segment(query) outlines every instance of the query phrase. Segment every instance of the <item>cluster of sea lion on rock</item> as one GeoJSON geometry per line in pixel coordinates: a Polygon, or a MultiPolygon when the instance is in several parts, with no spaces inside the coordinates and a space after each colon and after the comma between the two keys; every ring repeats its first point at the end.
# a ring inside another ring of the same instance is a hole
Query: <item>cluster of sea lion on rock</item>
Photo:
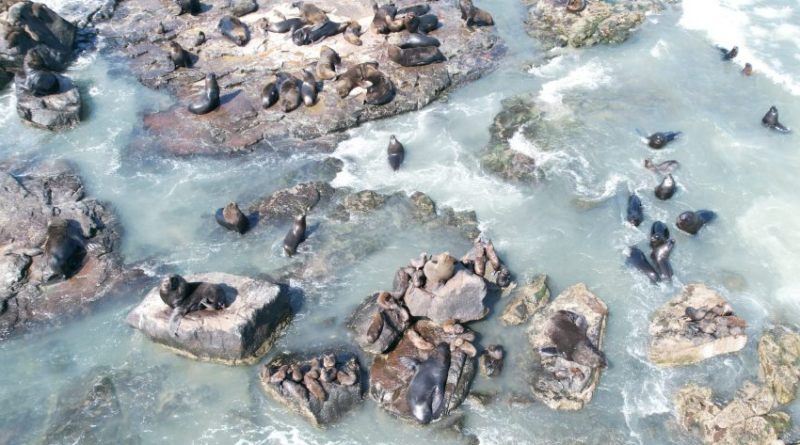
{"type": "Polygon", "coordinates": [[[426,35],[439,27],[438,16],[429,13],[431,7],[427,4],[398,9],[391,3],[380,6],[373,2],[374,17],[370,27],[375,33],[382,34],[396,33],[406,31],[401,37],[389,43],[387,52],[390,59],[397,64],[405,67],[422,66],[445,61],[445,56],[439,51],[440,42],[436,38],[426,35]]]}
{"type": "Polygon", "coordinates": [[[359,382],[360,367],[355,357],[351,357],[346,363],[338,363],[335,352],[328,352],[319,357],[314,357],[308,360],[278,367],[271,365],[265,365],[261,375],[262,381],[280,387],[280,392],[285,396],[291,396],[301,400],[309,400],[310,395],[322,402],[328,400],[331,385],[353,386],[359,382]]]}
{"type": "Polygon", "coordinates": [[[163,302],[173,310],[169,322],[169,333],[177,338],[181,319],[189,313],[206,309],[215,310],[223,310],[226,306],[226,300],[224,291],[220,285],[206,282],[188,283],[182,276],[175,274],[171,274],[164,278],[159,285],[159,294],[163,302]]]}
{"type": "Polygon", "coordinates": [[[687,331],[694,335],[709,335],[715,338],[720,338],[732,335],[739,335],[743,333],[747,323],[734,315],[733,308],[728,304],[720,304],[709,309],[704,307],[699,308],[687,307],[685,311],[685,316],[688,321],[686,327],[687,331]]]}
{"type": "MultiPolygon", "coordinates": [[[[605,369],[608,365],[604,354],[595,346],[587,336],[588,324],[584,316],[571,311],[559,310],[549,318],[546,328],[547,335],[554,344],[554,348],[544,348],[540,351],[546,354],[557,354],[569,361],[591,368],[605,369]]],[[[573,376],[578,376],[580,380],[585,380],[581,372],[575,368],[555,368],[550,370],[559,380],[566,379],[572,380],[573,376]]]]}

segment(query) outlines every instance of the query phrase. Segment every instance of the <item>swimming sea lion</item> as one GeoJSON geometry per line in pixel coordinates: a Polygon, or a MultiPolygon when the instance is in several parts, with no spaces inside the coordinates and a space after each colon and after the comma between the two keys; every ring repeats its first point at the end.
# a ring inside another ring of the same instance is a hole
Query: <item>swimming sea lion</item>
{"type": "Polygon", "coordinates": [[[750,63],[746,63],[744,67],[741,72],[742,72],[743,75],[748,76],[752,75],[753,69],[752,65],[750,63]]]}
{"type": "Polygon", "coordinates": [[[676,226],[681,230],[689,234],[694,235],[706,224],[712,221],[716,218],[716,214],[714,212],[706,210],[700,210],[696,212],[687,211],[680,214],[676,221],[676,226]]]}
{"type": "Polygon", "coordinates": [[[374,16],[370,26],[373,31],[378,34],[387,34],[391,32],[389,28],[389,23],[393,21],[397,12],[396,7],[391,3],[379,7],[373,0],[372,5],[374,16]]]}
{"type": "Polygon", "coordinates": [[[448,253],[450,252],[446,252],[434,256],[426,263],[423,269],[426,279],[433,282],[434,284],[438,284],[448,280],[454,275],[454,265],[457,260],[448,253]]]}
{"type": "Polygon", "coordinates": [[[650,243],[650,247],[654,249],[659,246],[665,243],[669,238],[669,229],[662,221],[657,221],[652,224],[651,228],[650,243]]]}
{"type": "Polygon", "coordinates": [[[396,138],[394,135],[390,135],[390,142],[387,151],[389,164],[394,171],[398,170],[404,159],[404,153],[405,155],[404,147],[396,138]]]}
{"type": "Polygon", "coordinates": [[[665,161],[658,164],[653,163],[650,159],[645,159],[644,164],[647,169],[656,173],[669,173],[679,167],[678,161],[672,160],[665,161]]]}
{"type": "Polygon", "coordinates": [[[328,37],[342,33],[347,27],[347,23],[339,23],[331,21],[326,21],[312,26],[306,26],[295,31],[292,35],[292,40],[295,45],[300,46],[308,45],[322,40],[328,37]]]}
{"type": "Polygon", "coordinates": [[[397,39],[393,39],[393,43],[401,49],[424,47],[439,47],[441,43],[439,40],[434,37],[419,33],[402,33],[404,34],[399,34],[397,39]]]}
{"type": "Polygon", "coordinates": [[[671,198],[674,194],[677,188],[676,182],[675,181],[671,174],[667,174],[660,184],[654,189],[655,196],[661,200],[667,200],[671,198]]]}
{"type": "Polygon", "coordinates": [[[336,77],[336,72],[335,68],[337,65],[341,65],[341,59],[336,51],[327,46],[322,46],[320,50],[320,56],[317,65],[317,77],[322,80],[329,80],[336,77]]]}
{"type": "Polygon", "coordinates": [[[362,81],[369,82],[364,101],[365,104],[378,106],[383,105],[392,101],[396,93],[394,85],[390,79],[381,71],[371,65],[366,64],[361,71],[363,75],[362,81]]]}
{"type": "Polygon", "coordinates": [[[206,37],[203,31],[199,31],[197,35],[193,44],[194,47],[197,47],[201,45],[206,42],[206,37]]]}
{"type": "Polygon", "coordinates": [[[654,248],[651,253],[651,258],[656,269],[660,276],[668,280],[672,280],[673,272],[669,261],[669,257],[675,244],[675,239],[671,239],[666,242],[654,248]]]}
{"type": "Polygon", "coordinates": [[[306,228],[306,214],[301,214],[296,218],[292,227],[284,239],[284,250],[287,255],[291,257],[296,253],[298,245],[304,240],[306,228]]]}
{"type": "Polygon", "coordinates": [[[573,13],[578,13],[584,10],[587,6],[587,0],[570,0],[566,6],[566,11],[573,13]]]}
{"type": "Polygon", "coordinates": [[[239,234],[243,234],[251,227],[248,219],[240,209],[235,201],[230,203],[223,208],[217,210],[215,217],[219,225],[229,230],[238,232],[239,234]]]}
{"type": "Polygon", "coordinates": [[[325,11],[324,11],[315,5],[307,2],[300,1],[292,4],[291,6],[295,8],[299,9],[302,18],[311,24],[315,24],[322,23],[328,20],[328,17],[325,11]]]}
{"type": "Polygon", "coordinates": [[[635,194],[631,194],[628,200],[626,216],[626,221],[636,227],[640,225],[643,220],[643,210],[641,201],[639,197],[635,194]]]}
{"type": "Polygon", "coordinates": [[[180,9],[178,16],[179,15],[186,13],[193,15],[195,15],[202,11],[201,10],[199,0],[175,0],[180,9]]]}
{"type": "Polygon", "coordinates": [[[769,110],[762,119],[762,124],[771,129],[784,133],[788,133],[790,130],[778,122],[778,111],[775,106],[771,106],[769,110]]]}
{"type": "Polygon", "coordinates": [[[401,15],[413,13],[417,16],[421,16],[428,13],[430,10],[430,4],[421,4],[419,5],[415,5],[402,8],[396,11],[396,15],[401,15]]]}
{"type": "Polygon", "coordinates": [[[650,280],[654,284],[660,281],[659,275],[648,261],[643,252],[636,247],[631,246],[628,254],[627,263],[633,266],[647,276],[650,280]]]}
{"type": "Polygon", "coordinates": [[[301,18],[291,18],[276,22],[270,22],[267,28],[267,31],[275,33],[285,33],[289,32],[293,34],[296,31],[309,24],[307,21],[301,18]]]}
{"type": "Polygon", "coordinates": [[[58,93],[60,89],[60,84],[58,78],[45,65],[44,59],[37,48],[33,48],[26,53],[24,60],[23,68],[25,76],[25,87],[35,96],[44,96],[58,93]]]}
{"type": "Polygon", "coordinates": [[[675,139],[682,132],[658,132],[649,136],[645,136],[640,133],[641,136],[645,139],[647,143],[650,148],[658,149],[662,148],[675,139]]]}
{"type": "Polygon", "coordinates": [[[197,115],[204,115],[216,109],[220,106],[220,89],[214,73],[210,73],[206,75],[205,82],[205,89],[203,97],[197,102],[193,103],[188,106],[188,111],[197,115]]]}
{"type": "Polygon", "coordinates": [[[238,18],[226,15],[219,20],[217,30],[225,37],[240,47],[247,44],[249,36],[249,31],[246,25],[241,22],[238,18]]]}
{"type": "Polygon", "coordinates": [[[169,52],[169,57],[173,62],[175,69],[183,67],[184,68],[190,68],[191,62],[188,52],[183,49],[180,44],[175,41],[170,41],[168,45],[169,47],[168,54],[169,52]]]}
{"type": "Polygon", "coordinates": [[[422,66],[446,61],[444,56],[437,47],[427,47],[402,49],[395,45],[389,45],[388,50],[388,57],[394,62],[402,66],[407,67],[422,66]]]}
{"type": "Polygon", "coordinates": [[[363,43],[360,38],[361,33],[361,25],[356,21],[351,21],[347,23],[347,26],[344,32],[344,39],[348,42],[352,44],[360,47],[363,43]]]}
{"type": "Polygon", "coordinates": [[[558,351],[566,359],[587,367],[605,369],[607,366],[607,362],[603,352],[598,350],[587,337],[586,330],[576,324],[574,320],[580,316],[569,311],[559,310],[548,319],[545,331],[550,340],[555,346],[558,351]]]}
{"type": "Polygon", "coordinates": [[[480,370],[482,375],[489,378],[497,376],[501,374],[503,367],[504,351],[501,345],[489,345],[481,354],[479,361],[480,370]]]}
{"type": "Polygon", "coordinates": [[[86,252],[80,235],[71,227],[67,220],[55,217],[49,222],[47,228],[47,235],[43,249],[46,260],[52,274],[47,279],[48,282],[54,278],[60,278],[67,280],[78,271],[85,256],[86,252]]]}
{"type": "Polygon", "coordinates": [[[440,343],[424,362],[408,357],[401,357],[400,361],[407,367],[415,372],[410,382],[406,395],[406,402],[414,418],[421,424],[427,424],[441,415],[444,408],[445,385],[450,367],[450,353],[449,346],[445,343],[440,343]]]}
{"type": "Polygon", "coordinates": [[[301,96],[306,107],[311,107],[316,103],[317,99],[317,84],[313,74],[308,69],[303,69],[303,80],[300,89],[301,96]]]}
{"type": "Polygon", "coordinates": [[[271,107],[278,102],[279,98],[279,94],[278,85],[279,81],[278,76],[272,75],[269,82],[263,87],[261,94],[261,102],[262,108],[267,109],[271,107]]]}
{"type": "Polygon", "coordinates": [[[474,26],[493,26],[494,22],[492,16],[488,12],[474,6],[472,0],[459,0],[459,6],[461,13],[461,19],[465,21],[465,26],[469,27],[474,26]]]}
{"type": "Polygon", "coordinates": [[[301,103],[301,96],[300,89],[298,85],[298,79],[287,73],[280,73],[279,76],[283,79],[279,89],[279,102],[281,110],[287,113],[297,109],[301,103]]]}
{"type": "Polygon", "coordinates": [[[738,54],[738,46],[734,46],[731,50],[728,50],[724,48],[720,47],[717,48],[722,52],[723,56],[723,60],[733,60],[738,54]]]}

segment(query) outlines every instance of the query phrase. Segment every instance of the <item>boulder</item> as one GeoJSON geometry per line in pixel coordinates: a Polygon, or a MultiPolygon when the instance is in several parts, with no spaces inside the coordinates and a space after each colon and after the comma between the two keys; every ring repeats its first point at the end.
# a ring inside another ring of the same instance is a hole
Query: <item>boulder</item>
{"type": "Polygon", "coordinates": [[[247,214],[258,213],[258,218],[269,222],[290,221],[300,214],[307,213],[324,199],[330,197],[335,191],[328,183],[320,182],[301,183],[295,186],[277,191],[259,200],[248,209],[247,214]]]}
{"type": "Polygon", "coordinates": [[[191,312],[182,318],[177,337],[169,334],[169,321],[172,311],[160,298],[158,287],[153,288],[141,303],[126,317],[126,322],[156,342],[172,350],[177,354],[198,360],[234,365],[255,363],[268,351],[288,324],[291,314],[288,296],[276,285],[267,281],[214,272],[190,275],[183,277],[189,282],[206,282],[223,285],[228,307],[218,311],[206,310],[191,312]]]}
{"type": "Polygon", "coordinates": [[[800,375],[800,335],[787,327],[778,326],[765,330],[758,343],[759,368],[759,379],[765,383],[780,404],[788,404],[794,400],[800,375]]]}
{"type": "Polygon", "coordinates": [[[649,329],[651,339],[648,349],[648,357],[654,364],[665,367],[688,365],[719,355],[741,350],[747,342],[747,337],[743,327],[744,321],[732,315],[719,316],[709,313],[705,319],[695,322],[685,315],[687,308],[698,309],[708,309],[729,305],[718,293],[702,284],[689,284],[680,293],[653,313],[649,329]],[[735,326],[728,329],[729,324],[735,326]]]}
{"type": "Polygon", "coordinates": [[[314,352],[281,354],[264,366],[259,376],[262,387],[267,394],[291,410],[299,414],[317,427],[323,427],[338,420],[362,401],[362,385],[361,378],[362,370],[355,354],[342,350],[323,353],[314,352]],[[292,368],[297,368],[301,377],[298,381],[293,381],[292,368]],[[332,359],[326,363],[325,355],[332,359]]]}
{"type": "Polygon", "coordinates": [[[446,384],[444,401],[445,407],[440,419],[444,419],[465,401],[472,380],[476,372],[475,359],[460,349],[453,350],[453,343],[460,338],[474,338],[474,334],[467,330],[462,335],[447,334],[439,324],[428,320],[420,320],[407,330],[395,349],[390,353],[376,356],[370,371],[370,381],[369,396],[384,409],[406,421],[415,421],[406,403],[406,392],[414,373],[400,362],[400,357],[410,357],[422,361],[426,360],[430,351],[417,348],[412,340],[412,330],[428,343],[435,346],[443,342],[451,344],[451,362],[446,384]]]}
{"type": "Polygon", "coordinates": [[[13,73],[22,73],[24,55],[32,48],[38,46],[42,46],[46,64],[51,70],[60,71],[64,70],[72,58],[72,50],[77,30],[76,26],[61,17],[44,4],[24,1],[20,1],[9,8],[5,17],[5,21],[0,18],[0,71],[5,71],[13,73]]]}
{"type": "Polygon", "coordinates": [[[546,333],[547,323],[551,316],[560,310],[566,310],[584,316],[588,325],[587,337],[602,352],[607,323],[608,309],[605,303],[593,294],[582,283],[570,287],[533,315],[528,332],[529,341],[532,347],[531,361],[526,372],[528,382],[535,397],[551,409],[568,410],[578,410],[590,402],[601,378],[601,370],[597,368],[590,368],[557,356],[543,354],[540,349],[554,346],[546,333]],[[558,370],[566,369],[575,374],[574,378],[558,379],[555,374],[558,370]]]}
{"type": "Polygon", "coordinates": [[[348,328],[356,334],[355,341],[364,351],[374,354],[384,353],[396,344],[410,324],[410,319],[407,309],[399,302],[399,307],[385,308],[380,307],[377,301],[380,293],[374,293],[362,302],[353,313],[347,323],[348,328]],[[375,342],[370,342],[367,333],[375,322],[376,314],[380,310],[383,314],[383,326],[375,342]]]}
{"type": "Polygon", "coordinates": [[[453,319],[465,322],[482,319],[488,314],[489,310],[484,303],[487,293],[486,281],[465,268],[458,262],[455,267],[456,272],[453,277],[446,281],[444,285],[437,288],[435,283],[429,282],[422,288],[409,287],[405,296],[405,303],[412,315],[418,317],[426,317],[439,323],[453,319]]]}
{"type": "Polygon", "coordinates": [[[514,289],[511,294],[511,300],[504,309],[500,317],[500,321],[506,325],[517,325],[525,323],[529,318],[550,301],[550,292],[546,283],[547,275],[540,275],[528,281],[525,285],[520,288],[514,289]]]}
{"type": "Polygon", "coordinates": [[[15,82],[15,88],[17,100],[17,113],[23,121],[36,127],[51,130],[59,130],[72,127],[80,122],[82,105],[81,98],[78,88],[70,79],[56,74],[60,85],[59,93],[43,96],[35,96],[24,85],[25,79],[17,75],[15,82]]]}

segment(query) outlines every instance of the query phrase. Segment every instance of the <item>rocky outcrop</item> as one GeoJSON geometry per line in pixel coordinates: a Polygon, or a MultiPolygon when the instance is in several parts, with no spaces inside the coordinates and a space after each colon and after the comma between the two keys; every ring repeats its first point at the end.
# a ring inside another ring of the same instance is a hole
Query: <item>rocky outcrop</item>
{"type": "Polygon", "coordinates": [[[347,325],[355,334],[355,341],[364,351],[374,354],[380,354],[386,352],[397,343],[411,323],[410,315],[403,304],[394,300],[390,295],[384,295],[380,304],[378,300],[382,293],[374,293],[360,304],[353,313],[348,321],[347,325]],[[390,304],[385,303],[386,298],[390,300],[390,304]]]}
{"type": "Polygon", "coordinates": [[[736,398],[722,408],[713,401],[711,389],[694,384],[687,385],[680,389],[674,397],[679,424],[687,430],[699,430],[704,443],[718,445],[781,445],[785,443],[778,437],[788,429],[790,422],[788,414],[778,411],[773,411],[776,401],[772,393],[766,387],[747,382],[737,393],[736,398]]]}
{"type": "Polygon", "coordinates": [[[162,301],[157,287],[149,292],[142,303],[127,316],[126,322],[156,342],[167,347],[180,355],[199,360],[235,365],[254,363],[268,351],[289,322],[291,315],[288,297],[278,286],[267,281],[214,272],[185,276],[187,282],[206,282],[221,285],[225,293],[226,307],[220,310],[203,310],[191,312],[182,318],[176,337],[169,333],[169,320],[173,310],[162,301]]]}
{"type": "Polygon", "coordinates": [[[50,70],[61,71],[65,69],[72,58],[72,50],[77,30],[74,25],[61,17],[42,3],[21,1],[11,6],[5,14],[0,13],[0,71],[18,74],[22,72],[24,57],[30,49],[38,46],[46,65],[50,70]]]}
{"type": "Polygon", "coordinates": [[[326,426],[338,420],[362,401],[361,368],[355,355],[342,349],[323,353],[312,352],[295,354],[281,354],[265,366],[259,376],[262,387],[268,395],[293,411],[299,414],[318,427],[326,426]]]}
{"type": "Polygon", "coordinates": [[[58,93],[42,96],[37,96],[31,93],[25,86],[25,79],[17,75],[15,83],[17,102],[17,113],[23,121],[36,127],[51,130],[58,130],[72,127],[80,122],[82,106],[81,97],[77,86],[73,84],[71,80],[63,76],[57,75],[60,87],[58,93]]]}
{"type": "Polygon", "coordinates": [[[774,395],[779,404],[788,404],[794,400],[800,375],[800,335],[787,327],[778,326],[765,330],[758,343],[759,370],[758,376],[760,380],[766,383],[767,387],[774,395]]]}
{"type": "Polygon", "coordinates": [[[531,361],[526,372],[528,381],[535,397],[551,409],[570,410],[578,410],[590,402],[599,383],[601,372],[600,368],[592,368],[570,361],[559,355],[544,354],[543,349],[554,346],[547,333],[548,320],[558,311],[564,310],[573,312],[584,317],[587,324],[586,335],[595,347],[602,351],[607,323],[608,309],[605,303],[589,291],[584,284],[577,284],[565,290],[542,309],[533,315],[528,333],[530,343],[532,347],[531,361]]]}
{"type": "Polygon", "coordinates": [[[731,307],[718,293],[708,288],[703,284],[689,284],[675,297],[653,313],[649,329],[651,340],[648,350],[648,356],[652,362],[660,366],[678,366],[692,364],[719,355],[741,350],[746,344],[745,322],[734,315],[731,307]]]}
{"type": "Polygon", "coordinates": [[[465,322],[478,320],[483,318],[488,314],[489,310],[484,301],[487,295],[487,287],[484,279],[458,263],[455,267],[455,274],[441,286],[429,279],[423,288],[410,287],[405,296],[405,303],[411,315],[419,317],[426,317],[439,323],[453,319],[465,322]]]}
{"type": "Polygon", "coordinates": [[[364,45],[354,47],[340,35],[326,38],[321,43],[303,46],[293,45],[290,35],[264,32],[264,18],[274,20],[273,8],[288,17],[299,15],[290,2],[272,3],[239,18],[248,27],[249,39],[241,48],[220,35],[216,29],[221,18],[232,13],[231,6],[220,3],[196,15],[186,14],[175,16],[174,3],[167,0],[121,1],[112,20],[97,25],[109,46],[131,58],[131,67],[135,75],[146,85],[153,88],[167,88],[180,99],[172,109],[146,116],[143,124],[153,134],[157,148],[180,155],[229,153],[260,148],[297,151],[332,151],[340,137],[336,134],[367,121],[420,109],[450,90],[476,79],[493,68],[506,49],[491,26],[469,30],[464,28],[457,3],[431,2],[432,13],[437,15],[442,26],[431,34],[441,41],[440,49],[447,60],[441,63],[409,68],[400,66],[389,59],[384,36],[376,34],[368,28],[374,15],[369,0],[360,0],[343,3],[332,0],[314,1],[335,22],[358,21],[365,32],[360,38],[364,45]],[[282,70],[301,79],[300,70],[319,58],[321,45],[329,46],[340,54],[345,69],[366,61],[377,61],[380,69],[393,83],[396,93],[392,101],[384,105],[366,105],[362,93],[339,99],[331,80],[323,82],[315,105],[284,113],[277,105],[265,110],[261,108],[260,94],[272,74],[282,70]],[[191,115],[186,109],[199,89],[205,73],[216,72],[221,88],[221,105],[219,109],[201,117],[191,115]],[[191,52],[194,62],[192,69],[174,67],[165,45],[173,40],[191,52]],[[204,44],[195,47],[194,43],[200,30],[208,37],[204,44]]]}
{"type": "Polygon", "coordinates": [[[517,325],[525,323],[529,318],[548,303],[550,299],[550,292],[546,283],[547,275],[540,275],[529,281],[522,287],[514,290],[511,294],[511,300],[504,309],[500,317],[501,322],[506,325],[517,325]]]}
{"type": "Polygon", "coordinates": [[[66,315],[86,311],[90,304],[106,295],[113,286],[121,281],[120,230],[117,220],[107,205],[86,197],[86,192],[80,178],[71,165],[61,162],[6,168],[0,170],[0,273],[0,338],[28,323],[62,319],[66,315]],[[56,279],[49,264],[50,256],[43,251],[47,237],[48,225],[56,216],[67,223],[82,255],[76,271],[66,280],[56,279]]]}

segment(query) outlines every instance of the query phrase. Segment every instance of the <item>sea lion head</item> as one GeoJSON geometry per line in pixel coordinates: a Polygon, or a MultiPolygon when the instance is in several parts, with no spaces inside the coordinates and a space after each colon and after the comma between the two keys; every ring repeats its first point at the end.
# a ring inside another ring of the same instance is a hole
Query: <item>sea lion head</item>
{"type": "Polygon", "coordinates": [[[25,66],[33,70],[41,70],[45,68],[44,60],[37,48],[33,48],[27,52],[24,61],[25,66]]]}
{"type": "Polygon", "coordinates": [[[185,280],[179,275],[175,274],[171,274],[163,279],[159,287],[159,290],[165,293],[169,293],[178,289],[185,280]]]}
{"type": "Polygon", "coordinates": [[[666,139],[662,133],[655,133],[655,134],[651,136],[650,141],[651,144],[655,146],[660,146],[666,143],[666,139]]]}

